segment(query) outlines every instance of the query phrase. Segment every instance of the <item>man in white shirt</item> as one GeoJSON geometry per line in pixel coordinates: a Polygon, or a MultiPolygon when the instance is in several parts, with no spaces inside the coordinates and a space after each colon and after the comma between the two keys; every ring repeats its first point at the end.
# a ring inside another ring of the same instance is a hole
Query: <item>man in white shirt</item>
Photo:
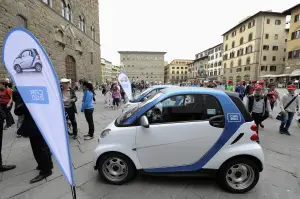
{"type": "Polygon", "coordinates": [[[299,107],[300,103],[298,94],[295,93],[296,87],[296,86],[292,84],[288,86],[288,93],[287,93],[284,95],[283,96],[280,103],[281,112],[280,112],[282,120],[280,127],[280,133],[283,134],[290,135],[289,131],[288,131],[292,121],[296,111],[299,116],[299,107]],[[290,104],[288,107],[287,105],[290,103],[290,104]],[[292,103],[289,102],[293,101],[292,102],[292,103]]]}

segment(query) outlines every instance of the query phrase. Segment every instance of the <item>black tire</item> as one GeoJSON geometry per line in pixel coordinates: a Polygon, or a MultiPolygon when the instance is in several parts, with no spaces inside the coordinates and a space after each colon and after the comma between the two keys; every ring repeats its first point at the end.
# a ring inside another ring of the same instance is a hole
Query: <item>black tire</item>
{"type": "Polygon", "coordinates": [[[15,65],[15,67],[14,68],[17,73],[22,73],[22,67],[21,69],[20,65],[15,65]]]}
{"type": "Polygon", "coordinates": [[[42,65],[40,63],[36,63],[35,66],[36,73],[37,72],[41,72],[42,70],[42,65]]]}
{"type": "Polygon", "coordinates": [[[120,153],[115,152],[111,152],[111,153],[104,154],[98,161],[97,168],[102,179],[110,184],[119,185],[121,185],[131,180],[135,177],[136,173],[136,169],[135,166],[131,160],[126,156],[120,153]],[[124,177],[124,179],[118,181],[114,181],[108,178],[105,174],[103,170],[104,165],[103,165],[108,159],[118,158],[124,161],[127,165],[127,172],[128,170],[126,177],[124,177]]]}
{"type": "Polygon", "coordinates": [[[244,158],[240,157],[242,158],[235,158],[226,162],[222,165],[218,171],[217,176],[217,181],[220,187],[229,192],[234,193],[244,193],[249,191],[255,187],[259,179],[259,170],[258,165],[255,164],[252,160],[244,158]],[[226,178],[227,172],[230,172],[231,167],[238,164],[243,164],[248,166],[252,168],[254,176],[253,178],[254,178],[252,182],[249,186],[242,189],[235,189],[231,187],[228,183],[226,178]]]}

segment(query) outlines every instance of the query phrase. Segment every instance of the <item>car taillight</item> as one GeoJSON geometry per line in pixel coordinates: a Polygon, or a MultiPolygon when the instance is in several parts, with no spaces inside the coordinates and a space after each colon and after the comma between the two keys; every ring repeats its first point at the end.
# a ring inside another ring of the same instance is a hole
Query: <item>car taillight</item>
{"type": "Polygon", "coordinates": [[[250,129],[253,131],[257,132],[258,129],[256,124],[253,124],[250,129]]]}
{"type": "Polygon", "coordinates": [[[259,139],[259,137],[257,133],[255,133],[249,138],[253,141],[258,141],[259,139]]]}

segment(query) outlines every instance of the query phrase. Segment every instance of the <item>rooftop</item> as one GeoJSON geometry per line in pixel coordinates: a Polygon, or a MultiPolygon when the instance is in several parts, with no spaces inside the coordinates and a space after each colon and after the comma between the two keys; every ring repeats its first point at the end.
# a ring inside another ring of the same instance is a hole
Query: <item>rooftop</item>
{"type": "Polygon", "coordinates": [[[234,29],[235,29],[243,23],[247,22],[245,21],[249,21],[251,20],[255,17],[259,16],[260,15],[275,15],[284,16],[284,14],[279,12],[264,11],[260,11],[255,14],[249,17],[248,17],[241,21],[236,25],[221,35],[223,36],[228,33],[234,29]]]}
{"type": "Polygon", "coordinates": [[[296,5],[281,13],[287,15],[291,15],[292,10],[297,9],[295,8],[300,7],[300,3],[296,5]]]}
{"type": "Polygon", "coordinates": [[[154,51],[118,51],[119,54],[165,54],[168,52],[160,52],[156,51],[158,52],[154,51]]]}

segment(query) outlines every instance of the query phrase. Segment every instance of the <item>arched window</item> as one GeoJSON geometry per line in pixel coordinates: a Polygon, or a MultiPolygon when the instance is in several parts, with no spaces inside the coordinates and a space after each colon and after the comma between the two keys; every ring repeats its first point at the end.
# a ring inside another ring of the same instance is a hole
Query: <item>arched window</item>
{"type": "Polygon", "coordinates": [[[93,40],[95,40],[95,30],[94,26],[91,26],[91,35],[93,40]]]}
{"type": "Polygon", "coordinates": [[[235,46],[235,42],[233,40],[232,44],[232,48],[236,47],[235,46]]]}
{"type": "Polygon", "coordinates": [[[24,17],[20,15],[17,15],[16,18],[16,27],[20,27],[27,28],[27,19],[24,17]]]}
{"type": "Polygon", "coordinates": [[[225,70],[227,66],[225,62],[224,64],[224,68],[225,70]]]}
{"type": "Polygon", "coordinates": [[[79,29],[84,32],[85,32],[85,19],[83,15],[80,15],[79,18],[79,29]]]}
{"type": "Polygon", "coordinates": [[[52,0],[43,0],[43,2],[50,6],[51,8],[52,6],[52,0]]]}
{"type": "Polygon", "coordinates": [[[226,43],[225,47],[225,51],[229,50],[228,49],[228,45],[226,43]]]}
{"type": "Polygon", "coordinates": [[[221,66],[222,64],[222,62],[220,60],[218,63],[218,66],[221,66]]]}
{"type": "Polygon", "coordinates": [[[217,76],[217,70],[214,70],[214,76],[217,76]]]}
{"type": "Polygon", "coordinates": [[[241,37],[240,40],[240,44],[241,46],[244,42],[243,41],[243,37],[241,37]]]}
{"type": "Polygon", "coordinates": [[[66,20],[71,21],[72,17],[72,13],[71,8],[69,4],[66,4],[64,0],[62,0],[61,3],[62,15],[66,20]]]}
{"type": "Polygon", "coordinates": [[[230,68],[233,68],[234,62],[232,60],[230,63],[230,68]]]}
{"type": "Polygon", "coordinates": [[[211,65],[211,68],[213,68],[213,62],[211,65]]]}
{"type": "Polygon", "coordinates": [[[248,41],[252,41],[253,37],[253,35],[254,34],[250,33],[248,39],[248,41]]]}
{"type": "Polygon", "coordinates": [[[217,66],[217,62],[215,62],[214,65],[215,68],[217,66]]]}
{"type": "Polygon", "coordinates": [[[71,56],[68,55],[65,60],[66,74],[66,78],[70,79],[75,82],[77,80],[76,67],[76,63],[75,59],[71,56]]]}
{"type": "Polygon", "coordinates": [[[246,53],[251,53],[252,51],[252,45],[251,45],[249,46],[248,47],[248,52],[246,53]]]}
{"type": "Polygon", "coordinates": [[[242,60],[240,58],[238,61],[238,66],[241,66],[242,64],[242,60]]]}
{"type": "Polygon", "coordinates": [[[251,59],[249,58],[251,57],[247,57],[246,64],[250,64],[251,59]]]}

